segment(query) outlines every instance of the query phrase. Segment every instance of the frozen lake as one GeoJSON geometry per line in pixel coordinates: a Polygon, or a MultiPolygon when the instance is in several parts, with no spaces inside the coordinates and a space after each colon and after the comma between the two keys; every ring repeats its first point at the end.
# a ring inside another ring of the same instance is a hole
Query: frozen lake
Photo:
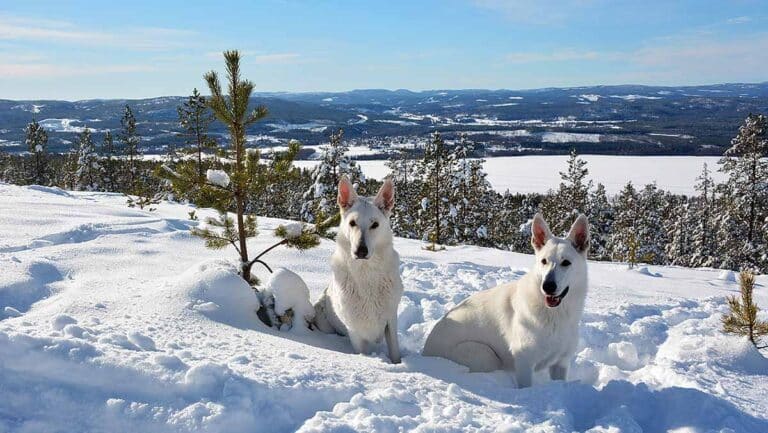
{"type": "MultiPolygon", "coordinates": [[[[580,157],[588,162],[589,176],[595,183],[599,182],[604,184],[609,194],[616,194],[630,180],[638,187],[655,181],[660,188],[678,194],[694,194],[696,179],[700,174],[704,163],[708,164],[714,178],[719,181],[725,178],[717,170],[719,157],[678,156],[627,156],[585,155],[580,157]]],[[[566,170],[568,156],[564,155],[550,156],[539,156],[495,157],[486,159],[485,169],[488,173],[488,179],[496,190],[502,192],[508,189],[513,192],[528,193],[536,192],[543,193],[558,186],[560,181],[559,172],[566,170]]],[[[358,162],[367,176],[378,179],[385,177],[389,172],[384,160],[363,160],[358,162]]],[[[309,167],[316,165],[318,161],[296,161],[296,166],[309,167]]]]}

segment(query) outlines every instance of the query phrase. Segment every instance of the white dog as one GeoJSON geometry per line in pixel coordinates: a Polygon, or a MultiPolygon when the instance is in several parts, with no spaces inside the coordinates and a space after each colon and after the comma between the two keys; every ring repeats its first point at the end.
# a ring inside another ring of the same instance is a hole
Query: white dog
{"type": "Polygon", "coordinates": [[[433,328],[423,350],[423,355],[444,357],[469,367],[471,371],[487,372],[502,369],[513,372],[519,387],[531,386],[533,372],[548,368],[552,380],[565,380],[570,362],[577,348],[579,337],[578,329],[587,293],[587,254],[589,239],[589,226],[586,216],[580,215],[574,222],[566,238],[553,237],[542,215],[537,214],[532,221],[532,240],[536,261],[532,270],[519,280],[477,293],[467,299],[450,311],[433,328]]]}
{"type": "Polygon", "coordinates": [[[399,269],[399,257],[393,246],[393,237],[389,217],[394,204],[394,186],[391,180],[386,180],[375,198],[358,197],[348,178],[343,175],[338,186],[338,202],[341,212],[341,220],[336,240],[336,249],[331,259],[333,278],[331,284],[315,305],[315,324],[321,331],[349,336],[354,350],[358,353],[368,354],[384,335],[390,360],[394,363],[400,363],[400,354],[397,335],[397,309],[403,290],[399,269]]]}

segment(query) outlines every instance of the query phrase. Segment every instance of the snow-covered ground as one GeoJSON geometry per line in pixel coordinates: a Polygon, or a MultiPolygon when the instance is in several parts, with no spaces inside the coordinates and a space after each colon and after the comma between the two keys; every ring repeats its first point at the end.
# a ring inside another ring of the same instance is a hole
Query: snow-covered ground
{"type": "MultiPolygon", "coordinates": [[[[609,194],[617,194],[630,179],[637,187],[656,182],[659,187],[674,193],[691,195],[696,193],[693,187],[696,183],[696,179],[701,173],[704,162],[708,164],[712,175],[718,182],[725,179],[717,170],[718,157],[674,156],[624,156],[582,155],[581,158],[588,162],[589,178],[604,184],[609,194]]],[[[568,156],[516,156],[487,158],[484,166],[491,184],[499,193],[507,190],[518,193],[544,193],[551,189],[556,189],[561,181],[559,173],[566,170],[568,156]]],[[[358,162],[367,177],[382,179],[390,173],[383,160],[362,160],[358,162]]],[[[295,161],[296,165],[302,167],[313,167],[319,161],[295,161]]]]}
{"type": "MultiPolygon", "coordinates": [[[[518,390],[508,373],[471,373],[448,361],[418,355],[430,327],[446,311],[477,290],[519,278],[533,259],[528,255],[474,247],[452,247],[440,253],[425,252],[417,241],[396,239],[405,289],[399,312],[399,335],[404,351],[403,364],[391,366],[384,355],[353,355],[346,339],[294,329],[286,333],[263,327],[253,314],[258,302],[225,259],[233,258],[232,251],[211,251],[189,233],[188,206],[163,204],[153,213],[127,208],[121,196],[103,193],[70,193],[53,188],[0,186],[0,432],[155,432],[178,431],[241,432],[463,431],[544,432],[768,432],[768,361],[743,340],[719,333],[725,295],[737,293],[737,284],[718,270],[652,266],[633,271],[618,263],[590,263],[591,287],[581,331],[580,347],[569,382],[550,382],[540,377],[533,388],[518,390]]],[[[334,244],[324,240],[319,248],[304,253],[279,248],[266,255],[269,264],[291,268],[306,281],[314,300],[329,280],[328,259],[334,244]]],[[[261,218],[261,235],[249,244],[254,252],[274,241],[269,231],[281,221],[261,218]]],[[[767,277],[759,276],[755,301],[768,308],[767,277]]],[[[257,269],[263,282],[270,278],[263,269],[257,269]]]]}

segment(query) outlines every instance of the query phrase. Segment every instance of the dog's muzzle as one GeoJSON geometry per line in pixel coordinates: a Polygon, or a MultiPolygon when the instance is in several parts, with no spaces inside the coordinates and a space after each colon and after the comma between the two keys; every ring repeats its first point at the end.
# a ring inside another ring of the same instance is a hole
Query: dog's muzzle
{"type": "Polygon", "coordinates": [[[556,296],[552,295],[545,295],[545,302],[548,307],[553,308],[558,307],[569,291],[569,286],[567,286],[560,295],[556,296]]]}

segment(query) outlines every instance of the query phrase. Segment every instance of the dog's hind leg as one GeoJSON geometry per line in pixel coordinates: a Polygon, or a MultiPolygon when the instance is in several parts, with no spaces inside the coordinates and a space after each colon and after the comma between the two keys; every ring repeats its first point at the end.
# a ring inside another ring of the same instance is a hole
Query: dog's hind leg
{"type": "Polygon", "coordinates": [[[502,369],[502,362],[494,350],[486,344],[474,341],[465,341],[456,345],[451,351],[449,359],[466,366],[473,372],[490,372],[502,369]]]}
{"type": "Polygon", "coordinates": [[[393,364],[399,364],[401,361],[401,356],[399,348],[398,338],[397,333],[397,317],[395,316],[394,318],[387,322],[384,332],[386,342],[388,350],[388,354],[390,359],[393,364]]]}
{"type": "Polygon", "coordinates": [[[566,380],[568,371],[568,365],[562,361],[560,362],[549,367],[549,372],[551,380],[566,380]]]}

